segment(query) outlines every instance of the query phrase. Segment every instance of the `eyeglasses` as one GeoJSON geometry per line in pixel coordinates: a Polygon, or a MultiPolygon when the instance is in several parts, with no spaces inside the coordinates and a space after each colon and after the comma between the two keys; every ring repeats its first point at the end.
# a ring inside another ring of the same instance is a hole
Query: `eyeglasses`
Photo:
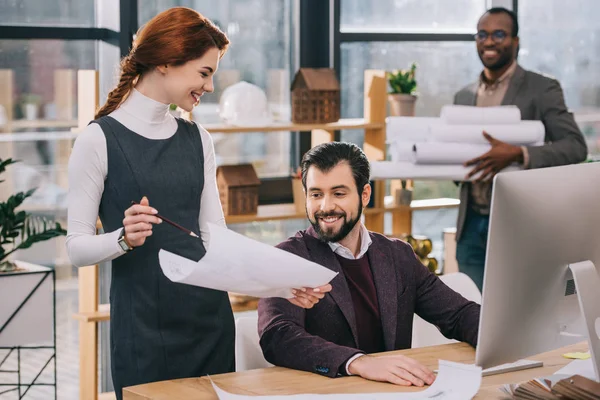
{"type": "Polygon", "coordinates": [[[486,31],[482,30],[479,30],[474,36],[476,41],[482,42],[484,41],[491,35],[492,40],[496,43],[500,43],[505,40],[508,36],[508,33],[502,30],[496,30],[491,33],[491,34],[486,31]]]}

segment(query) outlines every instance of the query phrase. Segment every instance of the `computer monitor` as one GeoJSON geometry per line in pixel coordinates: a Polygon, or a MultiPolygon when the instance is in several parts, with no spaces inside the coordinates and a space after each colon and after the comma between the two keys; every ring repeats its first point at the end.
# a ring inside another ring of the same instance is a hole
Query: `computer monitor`
{"type": "Polygon", "coordinates": [[[479,329],[476,364],[484,368],[512,362],[567,345],[588,340],[597,378],[599,378],[600,336],[600,162],[502,173],[494,177],[479,329]],[[577,269],[574,281],[573,268],[577,269]]]}

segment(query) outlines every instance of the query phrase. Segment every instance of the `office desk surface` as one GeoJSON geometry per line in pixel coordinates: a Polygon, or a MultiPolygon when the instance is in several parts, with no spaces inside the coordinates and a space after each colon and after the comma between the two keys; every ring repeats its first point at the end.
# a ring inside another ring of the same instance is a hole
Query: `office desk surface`
{"type": "MultiPolygon", "coordinates": [[[[277,367],[211,376],[213,381],[222,389],[235,394],[260,395],[276,395],[310,393],[354,393],[387,392],[407,392],[424,390],[423,388],[401,387],[390,384],[368,381],[358,377],[327,378],[316,374],[277,367]]],[[[165,400],[218,399],[207,377],[158,382],[135,386],[124,389],[124,400],[165,400]]],[[[537,377],[550,375],[571,361],[561,356],[567,352],[588,351],[587,342],[577,344],[529,358],[545,362],[544,367],[484,377],[480,391],[475,399],[502,399],[502,394],[497,388],[503,384],[521,382],[537,377]]],[[[415,359],[432,369],[437,369],[439,359],[465,363],[475,363],[475,350],[465,343],[451,344],[391,352],[381,354],[402,354],[415,359]]]]}

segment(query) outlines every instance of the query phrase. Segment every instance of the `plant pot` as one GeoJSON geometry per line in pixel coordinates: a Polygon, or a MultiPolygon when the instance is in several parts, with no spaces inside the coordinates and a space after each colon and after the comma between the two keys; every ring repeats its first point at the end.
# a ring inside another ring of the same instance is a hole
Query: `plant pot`
{"type": "Polygon", "coordinates": [[[390,116],[415,116],[415,105],[417,98],[417,96],[409,94],[388,94],[388,100],[390,107],[390,116]]]}
{"type": "Polygon", "coordinates": [[[24,116],[25,120],[36,120],[38,117],[39,106],[37,104],[31,103],[26,103],[22,105],[22,109],[24,116]]]}
{"type": "Polygon", "coordinates": [[[297,214],[304,214],[306,211],[305,195],[303,189],[302,180],[297,178],[292,178],[292,184],[293,198],[296,211],[297,214]]]}

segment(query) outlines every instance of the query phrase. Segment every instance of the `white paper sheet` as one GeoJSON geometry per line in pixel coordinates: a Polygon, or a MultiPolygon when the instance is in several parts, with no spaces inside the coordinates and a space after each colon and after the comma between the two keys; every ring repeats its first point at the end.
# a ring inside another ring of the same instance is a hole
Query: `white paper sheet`
{"type": "Polygon", "coordinates": [[[507,124],[518,123],[521,119],[521,114],[519,109],[515,106],[482,107],[458,105],[446,105],[441,108],[440,117],[446,124],[507,124]]]}
{"type": "Polygon", "coordinates": [[[440,164],[461,165],[465,162],[480,156],[489,151],[492,145],[481,144],[459,143],[426,142],[424,143],[417,143],[413,145],[413,159],[415,164],[440,164]]]}
{"type": "Polygon", "coordinates": [[[516,145],[537,145],[544,142],[545,132],[545,127],[541,121],[522,121],[514,124],[496,125],[483,124],[463,125],[437,124],[430,126],[431,132],[430,140],[436,142],[451,142],[481,144],[487,144],[489,143],[483,135],[484,130],[493,137],[501,141],[516,145]]]}
{"type": "Polygon", "coordinates": [[[316,287],[324,285],[331,281],[337,273],[320,265],[280,249],[251,239],[225,228],[209,223],[210,237],[205,256],[198,263],[164,250],[159,251],[159,261],[164,274],[172,281],[213,289],[233,292],[256,297],[277,297],[292,298],[291,288],[316,287]]]}
{"type": "Polygon", "coordinates": [[[309,400],[313,399],[332,400],[413,400],[424,399],[447,400],[465,400],[472,399],[480,388],[482,376],[481,368],[476,366],[440,360],[439,365],[439,373],[433,385],[421,392],[407,393],[398,392],[392,393],[369,393],[347,394],[312,394],[255,396],[231,394],[221,389],[212,381],[212,385],[220,400],[309,400]]]}
{"type": "Polygon", "coordinates": [[[429,140],[431,136],[431,126],[444,123],[439,118],[435,117],[386,117],[386,140],[388,143],[397,142],[407,142],[416,143],[429,140]]]}
{"type": "Polygon", "coordinates": [[[600,382],[599,377],[596,377],[593,364],[593,360],[594,359],[590,358],[585,360],[575,360],[571,362],[561,369],[555,372],[554,376],[555,375],[562,379],[568,377],[575,375],[580,375],[587,378],[595,381],[600,382]]]}
{"type": "MultiPolygon", "coordinates": [[[[376,161],[370,163],[371,171],[371,179],[407,179],[430,180],[441,180],[464,181],[466,176],[472,169],[472,167],[464,167],[461,165],[419,165],[409,162],[376,161]]],[[[518,171],[523,168],[516,166],[509,166],[500,172],[518,171]]],[[[479,178],[478,174],[470,179],[479,178]]]]}

